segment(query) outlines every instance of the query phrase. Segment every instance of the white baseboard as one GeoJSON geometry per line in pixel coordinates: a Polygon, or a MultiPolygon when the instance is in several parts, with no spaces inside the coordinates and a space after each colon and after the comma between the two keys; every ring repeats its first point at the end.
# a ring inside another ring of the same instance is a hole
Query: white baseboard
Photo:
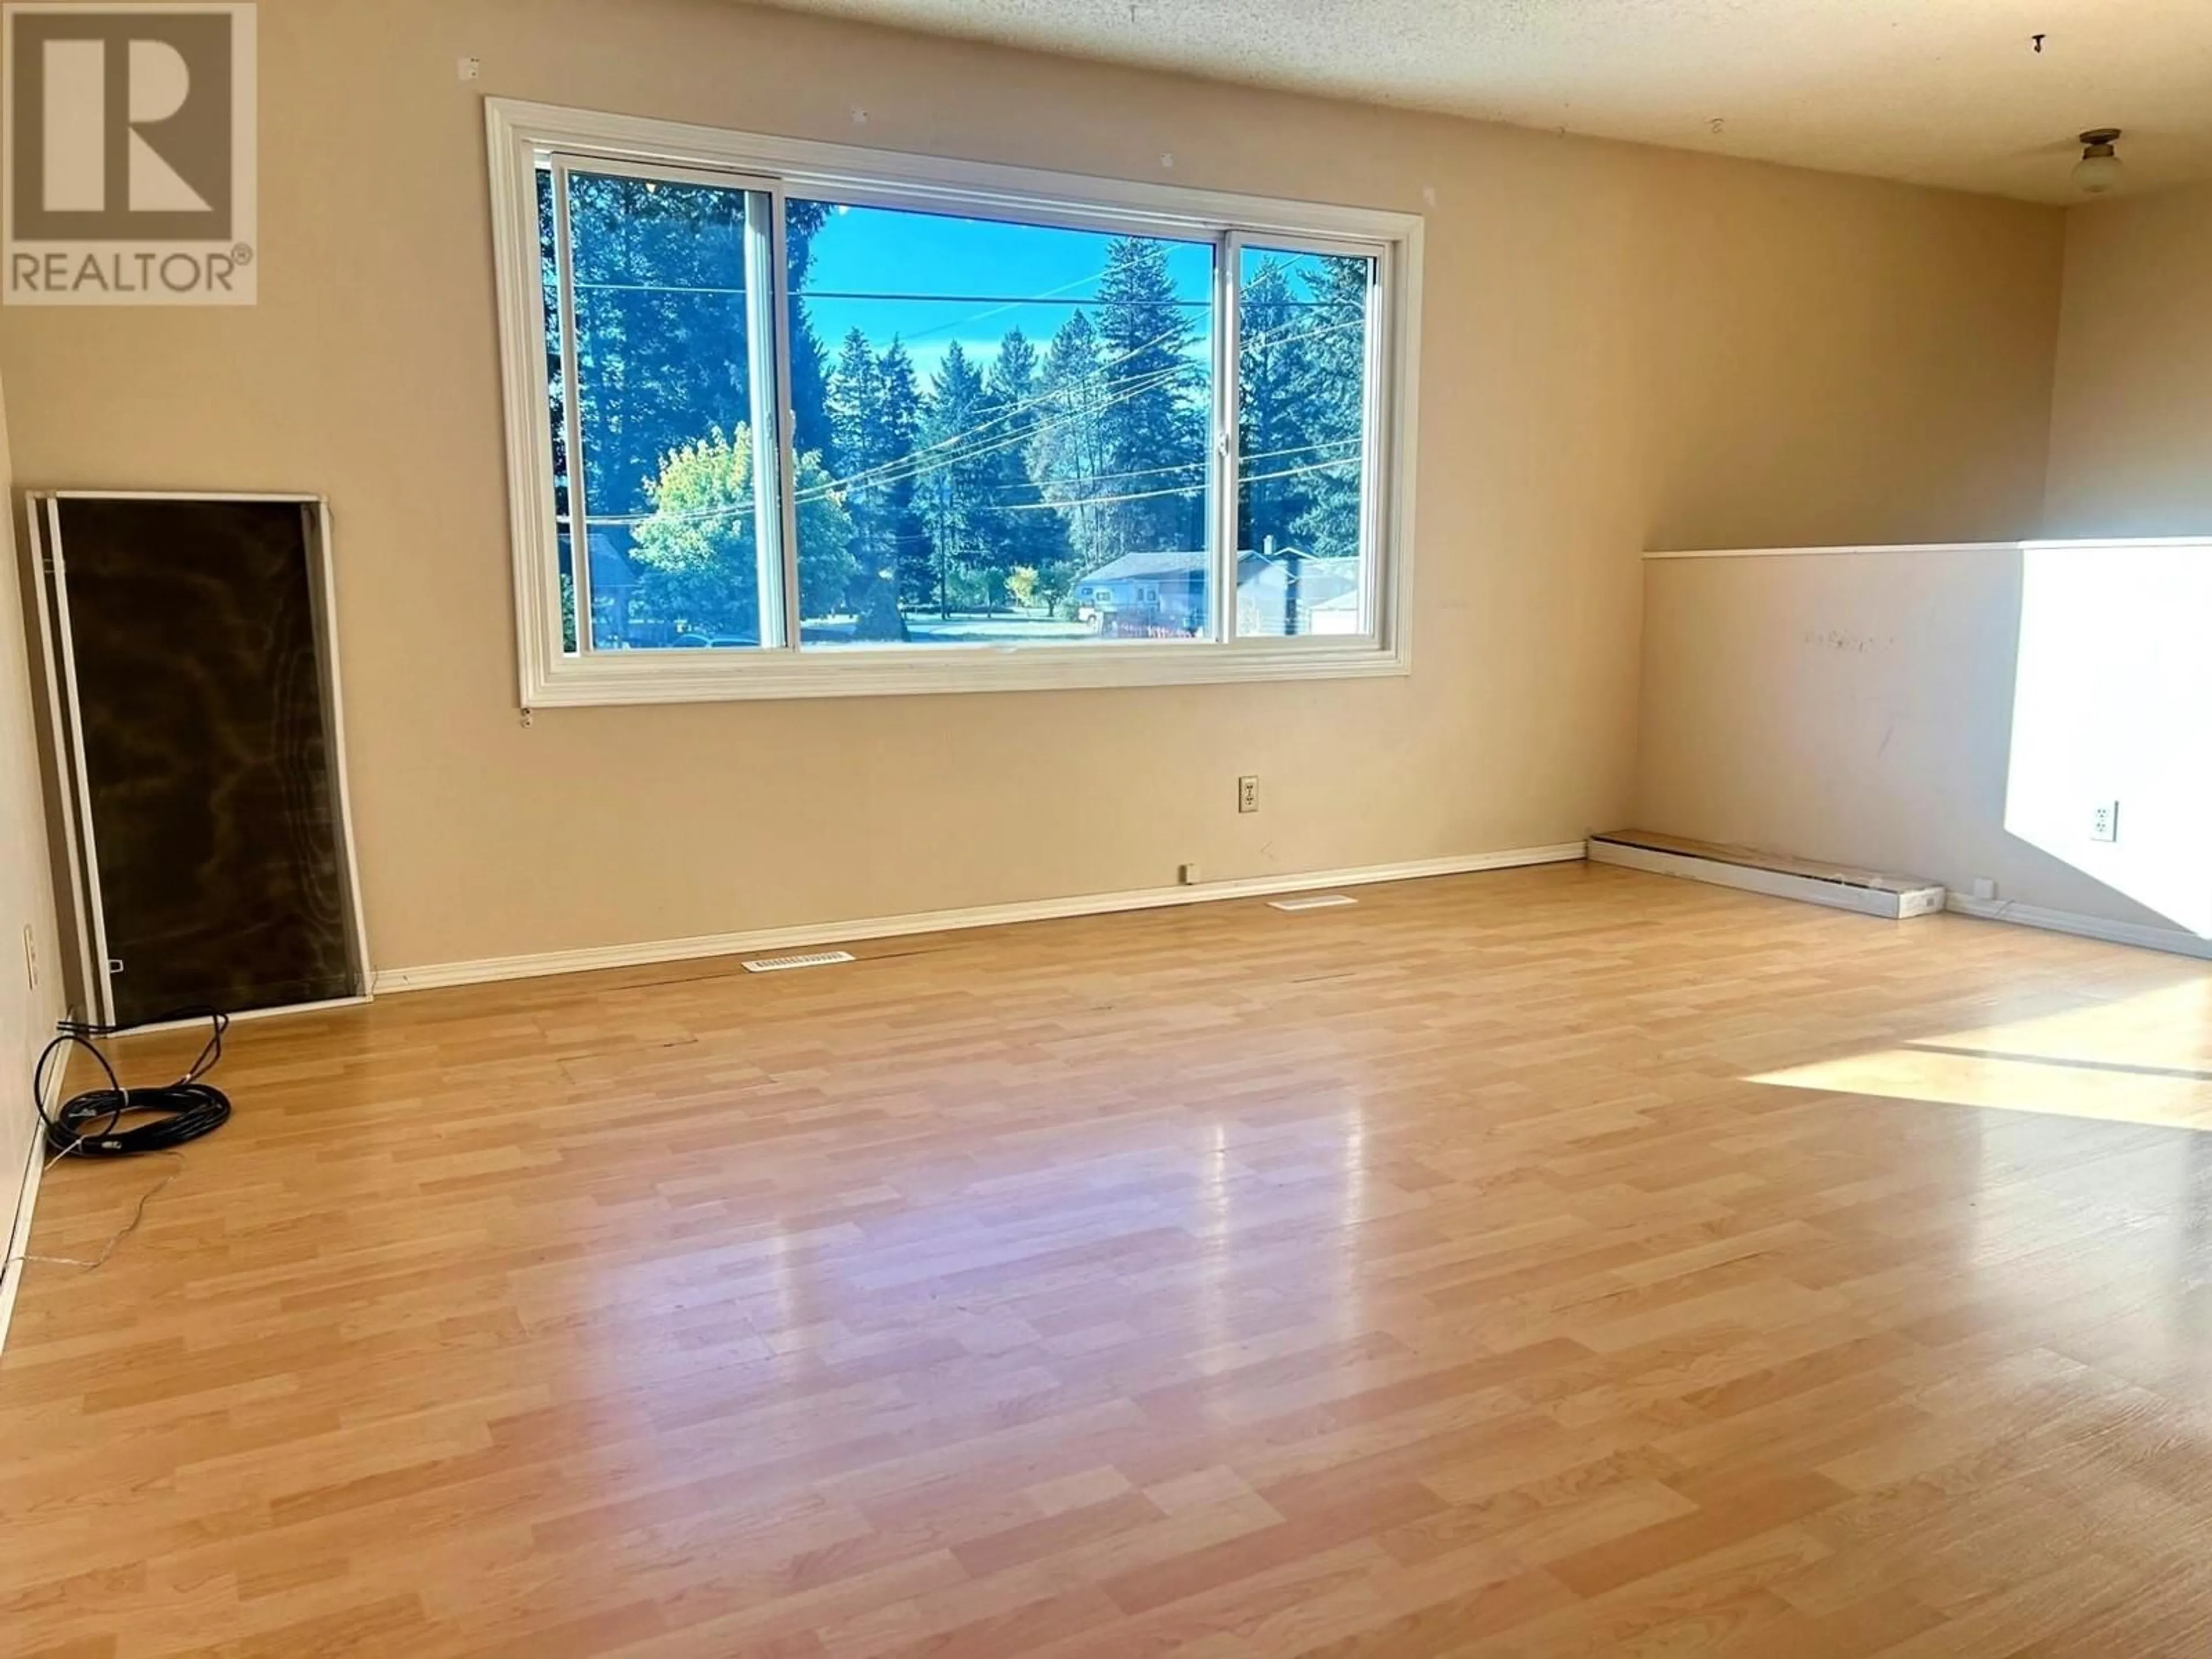
{"type": "Polygon", "coordinates": [[[1941,906],[1943,890],[1932,884],[1901,891],[1711,859],[1594,838],[1588,843],[1590,860],[1893,920],[1929,913],[1941,906]]]}
{"type": "Polygon", "coordinates": [[[2145,948],[2199,959],[2212,960],[2212,940],[2185,930],[2112,921],[2083,914],[2033,906],[2001,899],[1979,899],[1954,891],[1948,895],[1946,908],[1952,912],[1984,920],[2006,922],[2104,941],[2145,948]]]}
{"type": "Polygon", "coordinates": [[[742,954],[765,954],[848,942],[1434,877],[1582,860],[1585,843],[1577,842],[1344,870],[1270,876],[872,918],[378,970],[373,988],[379,994],[742,954]]]}
{"type": "MultiPolygon", "coordinates": [[[[0,1269],[0,1351],[3,1351],[21,1278],[29,1264],[16,1259],[28,1252],[35,1203],[48,1159],[43,1123],[34,1131],[19,1187],[13,1220],[8,1233],[4,1255],[0,1261],[9,1264],[0,1269]]],[[[54,1066],[47,1079],[47,1098],[39,1103],[46,1116],[58,1109],[64,1066],[54,1066]]]]}

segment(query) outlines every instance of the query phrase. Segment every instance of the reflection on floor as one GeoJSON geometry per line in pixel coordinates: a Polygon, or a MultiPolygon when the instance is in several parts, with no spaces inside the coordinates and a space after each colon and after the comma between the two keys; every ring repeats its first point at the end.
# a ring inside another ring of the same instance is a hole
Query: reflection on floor
{"type": "MultiPolygon", "coordinates": [[[[0,1624],[11,1655],[572,1655],[1258,1659],[1279,1654],[2199,1655],[2212,1651],[2212,1149],[2207,965],[1949,917],[1893,924],[1622,871],[1565,866],[1364,890],[1359,907],[1288,915],[1257,901],[856,947],[852,966],[769,976],[714,963],[386,999],[371,1009],[239,1028],[223,1079],[239,1105],[102,1270],[32,1269],[0,1371],[0,1624]]],[[[96,1251],[154,1176],[134,1167],[63,1166],[48,1179],[33,1249],[96,1251]]]]}

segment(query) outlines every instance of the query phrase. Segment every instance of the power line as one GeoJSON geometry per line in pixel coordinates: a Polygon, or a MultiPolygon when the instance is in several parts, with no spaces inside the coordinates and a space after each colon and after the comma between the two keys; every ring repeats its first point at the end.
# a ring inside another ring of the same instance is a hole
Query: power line
{"type": "MultiPolygon", "coordinates": [[[[795,298],[853,301],[896,301],[908,303],[962,303],[1002,306],[1044,305],[1077,307],[1100,303],[1095,296],[1071,298],[1054,297],[1051,292],[1042,295],[919,294],[892,291],[802,289],[793,291],[795,298]]],[[[1211,307],[1212,296],[1194,299],[1174,298],[1146,301],[1147,305],[1169,305],[1188,308],[1211,307]]],[[[1066,286],[1082,286],[1103,276],[1103,272],[1066,286]]]]}
{"type": "Polygon", "coordinates": [[[862,484],[883,489],[920,478],[935,471],[965,465],[1030,444],[1040,434],[1092,418],[1119,404],[1165,388],[1191,372],[1182,365],[1126,381],[1111,398],[1062,413],[1048,414],[1030,424],[980,443],[968,442],[993,428],[1029,413],[1042,399],[1016,404],[972,427],[871,468],[811,487],[794,497],[800,501],[825,499],[862,484]],[[939,451],[957,448],[957,453],[935,459],[939,451]]]}
{"type": "Polygon", "coordinates": [[[602,281],[589,281],[572,277],[569,287],[573,292],[595,292],[689,295],[743,298],[750,290],[744,286],[732,287],[648,283],[627,283],[602,281]]]}
{"type": "MultiPolygon", "coordinates": [[[[1203,455],[1188,461],[1096,475],[1082,482],[1092,486],[1124,481],[1132,478],[1203,470],[1207,463],[1203,455]]],[[[1362,434],[1275,449],[1237,453],[1237,460],[1240,467],[1251,463],[1363,443],[1362,434]]],[[[1254,481],[1255,476],[1239,472],[1235,481],[1240,484],[1254,481]]],[[[1066,505],[1076,506],[1085,505],[1085,497],[1066,497],[1066,505]]],[[[996,490],[1025,487],[1021,485],[1002,484],[985,486],[996,490]]],[[[1032,481],[1029,487],[1040,487],[1032,481]]]]}
{"type": "MultiPolygon", "coordinates": [[[[1077,508],[1194,495],[1202,486],[1188,486],[1026,503],[994,503],[992,510],[1000,512],[1066,511],[1077,508]]],[[[610,516],[591,515],[586,524],[642,521],[658,517],[665,522],[716,519],[744,520],[750,515],[751,507],[740,504],[724,508],[696,509],[684,514],[610,516]]],[[[1238,481],[1240,485],[1337,471],[1360,465],[1364,458],[1356,456],[1313,463],[1265,473],[1243,475],[1238,481]]]]}
{"type": "MultiPolygon", "coordinates": [[[[916,480],[939,468],[937,463],[919,463],[921,458],[964,444],[966,441],[1047,404],[1054,395],[1048,391],[1017,401],[973,426],[874,466],[827,481],[794,496],[794,505],[814,501],[864,483],[884,486],[916,480]]],[[[1068,424],[1198,372],[1198,364],[1178,362],[1113,388],[1114,395],[1104,401],[1032,423],[1010,440],[968,448],[942,465],[967,465],[1030,440],[1036,433],[1068,424]]],[[[1283,342],[1273,337],[1296,337],[1302,343],[1367,325],[1364,316],[1320,329],[1307,329],[1294,322],[1274,331],[1261,331],[1240,337],[1240,349],[1268,349],[1283,342]]],[[[1102,373],[1168,342],[1182,331],[1178,324],[1097,364],[1091,373],[1102,373]]],[[[638,522],[654,514],[611,515],[602,522],[638,522]]],[[[589,435],[580,433],[587,453],[589,435]]]]}
{"type": "MultiPolygon", "coordinates": [[[[1041,420],[1009,439],[969,448],[945,462],[913,465],[920,458],[962,444],[996,426],[1050,404],[1055,393],[1049,390],[1018,402],[972,427],[884,463],[811,488],[799,499],[811,501],[865,482],[882,486],[919,478],[943,465],[962,465],[1030,441],[1034,434],[1089,418],[1131,398],[1197,372],[1197,365],[1179,363],[1110,388],[1114,394],[1103,400],[1041,420]]],[[[1171,329],[1098,364],[1093,373],[1107,370],[1164,343],[1176,331],[1171,329]]],[[[1364,317],[1321,329],[1299,331],[1302,340],[1313,340],[1366,325],[1364,317]]],[[[1242,343],[1266,349],[1279,343],[1263,331],[1242,343]]],[[[1292,331],[1287,325],[1277,334],[1292,331]]]]}
{"type": "MultiPolygon", "coordinates": [[[[1085,493],[1060,495],[1037,503],[986,502],[995,511],[1073,510],[1127,501],[1188,495],[1204,488],[1206,481],[1149,492],[1102,496],[1088,493],[1100,484],[1166,473],[1202,471],[1207,462],[1203,454],[1186,462],[1094,475],[1079,482],[1085,493]]],[[[702,520],[746,516],[750,507],[735,506],[669,513],[659,511],[625,514],[591,514],[586,522],[593,525],[690,522],[702,520]]],[[[915,470],[902,479],[890,479],[886,483],[913,482],[1012,447],[1016,440],[1006,440],[915,470]]],[[[1358,434],[1312,444],[1237,454],[1238,465],[1361,443],[1364,438],[1358,434]]],[[[1237,487],[1351,465],[1364,458],[1348,455],[1308,468],[1257,474],[1238,471],[1233,481],[1237,487]]],[[[834,485],[816,485],[793,495],[793,507],[835,497],[834,485]]],[[[1049,481],[1030,480],[1027,485],[1000,484],[981,486],[994,491],[1026,487],[1048,490],[1049,481]]],[[[1111,403],[1062,417],[1062,422],[1096,414],[1111,403]]],[[[1030,434],[1024,433],[1018,441],[1026,442],[1030,434]]]]}
{"type": "MultiPolygon", "coordinates": [[[[1050,393],[1044,392],[1018,401],[974,426],[869,469],[830,480],[809,495],[817,500],[822,492],[848,489],[859,483],[879,481],[877,475],[893,473],[919,457],[964,442],[968,439],[1023,415],[1045,403],[1050,393]]],[[[1132,398],[1194,372],[1195,366],[1180,362],[1115,388],[1116,392],[1132,398]]],[[[1097,368],[1103,372],[1170,340],[1179,330],[1172,327],[1114,356],[1103,360],[1097,368]]],[[[963,454],[962,460],[977,459],[995,450],[976,449],[963,454]]],[[[1118,398],[1097,406],[1101,409],[1112,406],[1118,398]]],[[[1039,428],[1054,422],[1038,422],[1039,428]]]]}
{"type": "MultiPolygon", "coordinates": [[[[951,331],[998,314],[1012,306],[1001,305],[926,329],[915,331],[911,337],[920,338],[951,331]]],[[[1073,289],[1085,287],[1103,278],[1106,272],[1103,270],[1044,291],[1036,299],[1040,301],[1065,294],[1073,289]]]]}
{"type": "MultiPolygon", "coordinates": [[[[1050,412],[1018,431],[969,446],[968,441],[1034,410],[1050,408],[1055,394],[1049,390],[1016,402],[970,427],[874,466],[793,492],[793,508],[830,499],[863,483],[883,489],[917,482],[936,472],[966,465],[1033,442],[1039,434],[1099,416],[1108,410],[1197,373],[1196,365],[1181,362],[1112,386],[1109,396],[1062,412],[1050,412]],[[958,453],[935,459],[939,452],[957,448],[958,453]]],[[[1006,505],[1003,510],[1066,509],[1190,493],[1187,487],[1130,495],[1064,497],[1058,502],[1006,505]]],[[[591,524],[672,522],[729,516],[728,509],[709,508],[679,514],[653,512],[589,516],[591,524]]],[[[1296,331],[1293,325],[1248,337],[1244,343],[1266,347],[1273,343],[1268,334],[1297,332],[1304,341],[1365,326],[1364,316],[1319,330],[1296,331]]],[[[1099,374],[1166,342],[1178,331],[1172,328],[1100,362],[1091,373],[1099,374]]],[[[1107,479],[1185,469],[1173,466],[1104,476],[1107,479]]],[[[1295,474],[1244,475],[1239,485],[1295,474]]],[[[1187,465],[1194,468],[1205,465],[1201,458],[1187,465]]]]}
{"type": "MultiPolygon", "coordinates": [[[[918,480],[933,473],[967,465],[1029,443],[1038,431],[1092,417],[1115,404],[1157,388],[1171,373],[1164,371],[1152,377],[1139,377],[1115,397],[972,447],[949,458],[909,467],[918,458],[987,428],[1006,416],[1002,416],[921,450],[916,450],[873,470],[793,491],[792,499],[793,508],[836,497],[862,481],[884,489],[918,480]]],[[[732,510],[716,507],[676,513],[651,512],[622,514],[589,514],[589,524],[640,524],[657,519],[665,523],[729,516],[732,510]]]]}
{"type": "MultiPolygon", "coordinates": [[[[1173,488],[1084,498],[1066,503],[1046,502],[999,505],[994,510],[1006,512],[1064,510],[1069,506],[1091,507],[1189,495],[1192,489],[1173,488]]],[[[1350,457],[1337,460],[1314,463],[1273,472],[1244,476],[1239,483],[1250,483],[1339,470],[1360,464],[1361,458],[1350,457]]]]}

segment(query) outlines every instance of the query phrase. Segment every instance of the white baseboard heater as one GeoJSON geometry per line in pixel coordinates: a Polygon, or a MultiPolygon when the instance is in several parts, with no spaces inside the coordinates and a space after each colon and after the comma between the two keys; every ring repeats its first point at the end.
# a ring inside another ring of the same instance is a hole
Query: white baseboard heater
{"type": "Polygon", "coordinates": [[[1942,911],[1947,895],[1942,884],[1911,878],[1816,862],[1737,847],[1714,844],[1630,829],[1589,837],[1589,860],[1892,919],[1902,919],[1942,911]]]}

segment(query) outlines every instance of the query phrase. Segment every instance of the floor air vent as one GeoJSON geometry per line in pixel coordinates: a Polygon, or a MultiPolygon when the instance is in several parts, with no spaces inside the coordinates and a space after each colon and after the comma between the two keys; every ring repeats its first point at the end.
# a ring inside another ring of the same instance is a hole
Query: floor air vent
{"type": "Polygon", "coordinates": [[[1271,901],[1271,907],[1282,911],[1295,912],[1356,905],[1358,901],[1349,896],[1340,894],[1322,895],[1271,901]]]}
{"type": "Polygon", "coordinates": [[[848,951],[835,951],[744,960],[742,965],[747,971],[757,973],[813,968],[854,962],[856,958],[848,951]]]}

